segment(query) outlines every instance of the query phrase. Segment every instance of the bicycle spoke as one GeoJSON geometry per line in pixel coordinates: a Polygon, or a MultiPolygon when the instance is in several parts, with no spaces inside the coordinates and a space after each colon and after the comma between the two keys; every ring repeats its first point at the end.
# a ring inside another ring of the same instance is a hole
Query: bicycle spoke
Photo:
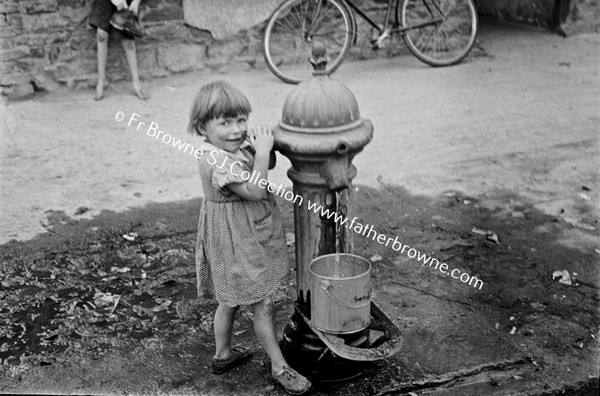
{"type": "Polygon", "coordinates": [[[406,31],[404,39],[411,52],[426,63],[437,66],[452,64],[461,60],[470,50],[475,40],[477,21],[477,17],[472,0],[402,0],[401,20],[406,31]],[[438,21],[433,25],[426,26],[422,28],[411,28],[411,26],[418,26],[432,21],[438,21]]]}
{"type": "Polygon", "coordinates": [[[300,12],[300,18],[301,22],[303,22],[307,21],[308,15],[308,9],[309,3],[307,2],[302,2],[299,7],[300,7],[301,14],[300,12]]]}
{"type": "Polygon", "coordinates": [[[276,10],[270,20],[266,30],[263,52],[268,66],[278,77],[287,82],[296,82],[311,75],[312,69],[308,61],[311,51],[312,41],[317,40],[322,41],[327,50],[330,60],[326,70],[335,70],[341,62],[346,51],[350,45],[350,20],[347,15],[344,6],[340,4],[339,0],[287,0],[276,10]]]}
{"type": "Polygon", "coordinates": [[[333,11],[331,10],[325,10],[322,8],[320,12],[317,16],[317,17],[313,23],[315,25],[319,25],[320,22],[323,21],[326,16],[331,15],[333,11]]]}
{"type": "MultiPolygon", "coordinates": [[[[422,0],[423,4],[427,10],[430,17],[433,17],[434,15],[434,14],[428,4],[427,0],[422,0]]],[[[433,1],[434,6],[439,9],[435,1],[433,1]]]]}
{"type": "Polygon", "coordinates": [[[296,32],[296,33],[300,30],[292,24],[286,19],[284,20],[279,20],[275,23],[283,28],[287,29],[291,32],[296,32]],[[285,21],[285,25],[284,23],[285,21]]]}
{"type": "Polygon", "coordinates": [[[454,45],[456,41],[446,29],[442,29],[441,33],[442,53],[445,58],[449,58],[455,55],[456,49],[457,47],[454,45]]]}
{"type": "Polygon", "coordinates": [[[445,30],[441,27],[437,35],[438,39],[436,40],[437,48],[437,52],[441,58],[447,57],[447,54],[449,50],[446,45],[447,45],[447,42],[445,38],[445,30]]]}
{"type": "MultiPolygon", "coordinates": [[[[446,17],[446,13],[441,9],[443,8],[439,5],[439,1],[435,0],[432,0],[431,2],[441,16],[445,18],[446,17]]],[[[427,7],[431,14],[433,15],[430,8],[428,7],[427,7]]],[[[424,0],[424,4],[425,3],[427,2],[424,0]]]]}
{"type": "Polygon", "coordinates": [[[301,28],[303,32],[307,30],[308,28],[309,23],[308,18],[308,10],[303,8],[301,3],[298,12],[292,12],[292,14],[297,22],[301,28]]]}

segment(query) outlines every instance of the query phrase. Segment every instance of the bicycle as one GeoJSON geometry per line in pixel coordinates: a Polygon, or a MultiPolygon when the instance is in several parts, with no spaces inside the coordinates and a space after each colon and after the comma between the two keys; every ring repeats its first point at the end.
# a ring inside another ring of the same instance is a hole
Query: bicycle
{"type": "Polygon", "coordinates": [[[466,57],[473,46],[476,38],[478,22],[476,8],[472,0],[388,0],[384,23],[379,25],[350,0],[286,0],[272,14],[266,27],[263,43],[263,54],[268,67],[279,78],[285,82],[295,84],[312,75],[312,70],[308,62],[311,50],[311,42],[315,39],[322,41],[326,48],[330,60],[327,65],[327,74],[333,73],[341,64],[350,47],[357,42],[357,23],[355,13],[365,20],[378,35],[370,42],[373,49],[382,48],[386,40],[393,34],[400,34],[411,53],[423,62],[432,66],[446,66],[456,64],[466,57]],[[391,15],[395,4],[395,22],[391,23],[391,15]]]}

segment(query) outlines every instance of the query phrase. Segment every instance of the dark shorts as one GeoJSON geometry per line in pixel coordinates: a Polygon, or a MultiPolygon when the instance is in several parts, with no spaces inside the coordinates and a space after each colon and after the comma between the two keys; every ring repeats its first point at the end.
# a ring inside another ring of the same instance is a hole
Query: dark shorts
{"type": "MultiPolygon", "coordinates": [[[[110,0],[93,0],[92,6],[90,14],[88,18],[88,24],[95,28],[99,28],[107,32],[111,30],[110,20],[112,16],[117,10],[110,0]]],[[[127,0],[127,4],[131,4],[131,0],[127,0]]]]}

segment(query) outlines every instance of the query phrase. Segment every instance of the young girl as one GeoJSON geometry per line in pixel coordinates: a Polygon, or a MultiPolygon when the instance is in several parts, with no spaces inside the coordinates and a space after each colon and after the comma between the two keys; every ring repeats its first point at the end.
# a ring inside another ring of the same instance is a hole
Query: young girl
{"type": "Polygon", "coordinates": [[[199,296],[211,296],[213,290],[219,305],[214,316],[214,327],[216,351],[211,363],[212,372],[218,375],[250,359],[251,353],[240,347],[232,348],[231,341],[234,317],[240,305],[252,305],[255,332],[271,361],[271,373],[275,381],[279,383],[291,394],[303,394],[311,385],[310,381],[288,366],[280,349],[273,320],[273,308],[272,295],[288,271],[286,247],[281,214],[272,195],[258,181],[267,177],[267,171],[274,166],[273,139],[272,132],[264,126],[249,130],[247,124],[251,107],[246,97],[237,89],[225,82],[219,81],[204,85],[194,99],[187,131],[205,137],[205,142],[201,145],[202,154],[199,159],[201,180],[205,197],[200,210],[196,256],[199,296]]]}

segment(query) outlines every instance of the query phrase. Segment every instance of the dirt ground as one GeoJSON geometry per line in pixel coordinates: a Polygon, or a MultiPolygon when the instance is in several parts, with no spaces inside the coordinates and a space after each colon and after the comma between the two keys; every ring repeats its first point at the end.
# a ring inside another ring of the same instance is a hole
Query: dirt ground
{"type": "MultiPolygon", "coordinates": [[[[598,197],[600,182],[598,175],[600,116],[600,35],[581,35],[565,39],[543,31],[484,22],[476,55],[456,67],[433,69],[408,56],[344,64],[335,76],[355,93],[363,116],[374,122],[375,138],[355,160],[358,171],[354,213],[364,222],[485,281],[480,291],[364,238],[355,236],[355,252],[368,258],[381,255],[373,264],[374,300],[403,332],[403,349],[398,355],[367,368],[362,378],[332,387],[318,386],[314,394],[536,395],[593,394],[598,390],[600,253],[598,197]],[[568,270],[571,286],[553,279],[554,271],[568,270]],[[477,229],[494,232],[499,243],[478,233],[477,229]]],[[[193,247],[200,190],[194,158],[151,138],[126,122],[134,112],[142,122],[156,122],[161,130],[194,144],[194,138],[184,133],[191,100],[200,84],[216,78],[228,79],[247,93],[254,107],[251,122],[276,124],[283,101],[291,88],[261,70],[229,75],[185,75],[149,82],[151,100],[140,103],[123,83],[114,84],[103,101],[94,103],[92,91],[40,97],[4,106],[0,179],[2,280],[0,321],[0,392],[11,393],[271,395],[282,394],[269,379],[266,358],[252,333],[250,313],[242,311],[235,338],[258,352],[252,363],[223,376],[214,377],[206,371],[212,351],[211,318],[214,303],[194,299],[193,247]],[[96,296],[120,296],[114,312],[102,311],[96,296]],[[139,235],[131,241],[122,237],[131,231],[139,235]],[[118,110],[125,114],[123,122],[114,120],[118,110]]],[[[290,246],[290,275],[277,296],[280,328],[288,320],[294,299],[293,250],[290,246]]],[[[289,163],[282,156],[270,180],[286,185],[289,163]]],[[[288,231],[292,227],[291,203],[282,201],[288,231]]]]}

